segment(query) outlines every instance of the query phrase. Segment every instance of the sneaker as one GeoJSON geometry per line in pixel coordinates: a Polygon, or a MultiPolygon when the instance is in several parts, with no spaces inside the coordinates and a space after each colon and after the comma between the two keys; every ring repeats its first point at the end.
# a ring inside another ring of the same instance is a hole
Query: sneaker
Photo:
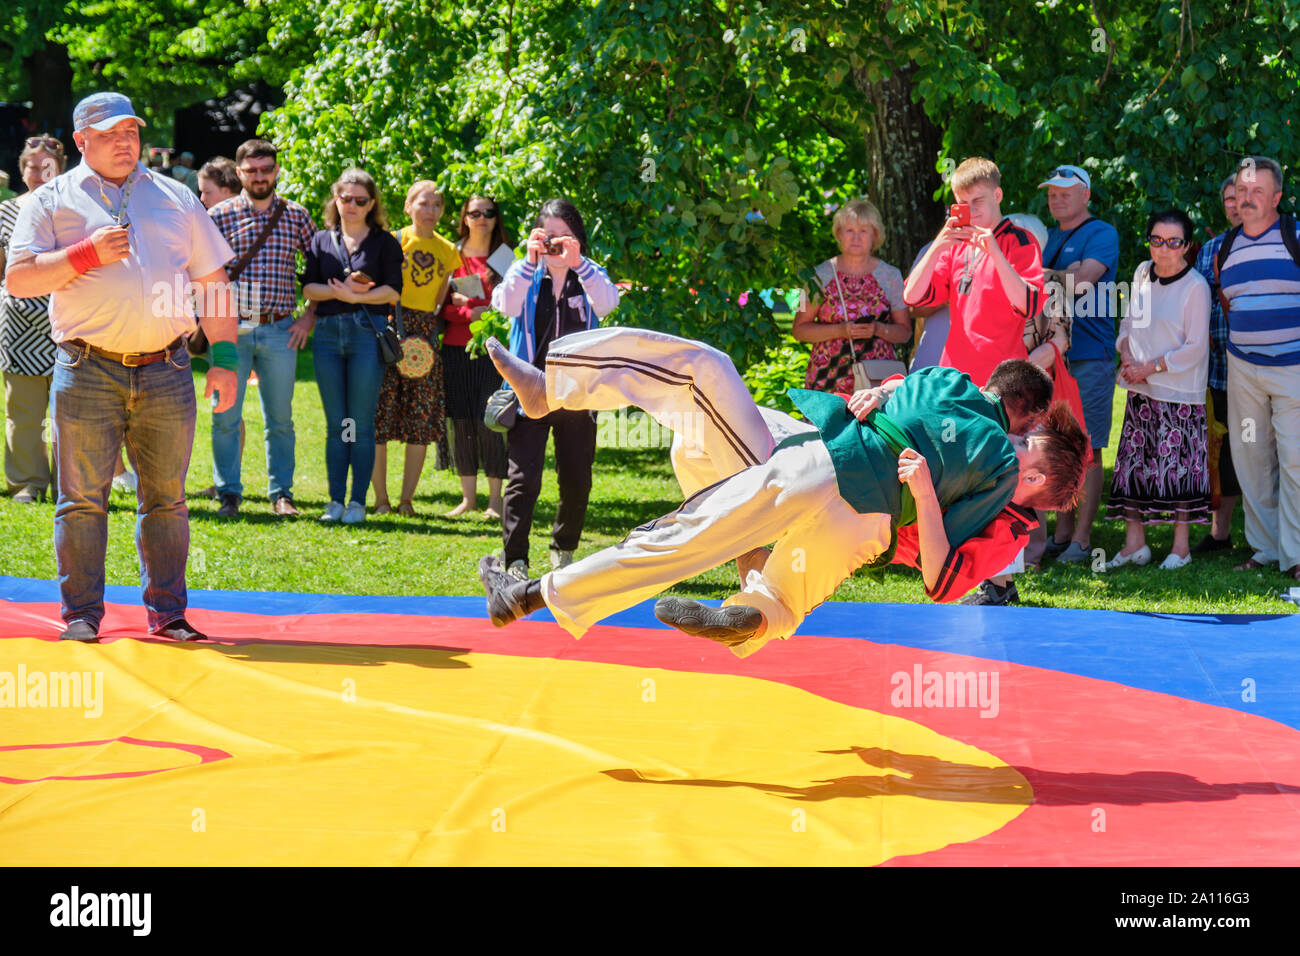
{"type": "Polygon", "coordinates": [[[1145,566],[1150,562],[1152,555],[1150,547],[1144,544],[1141,548],[1129,555],[1118,554],[1104,566],[1108,571],[1130,564],[1137,566],[1145,566]]]}
{"type": "Polygon", "coordinates": [[[481,558],[478,566],[480,579],[485,587],[488,614],[495,627],[503,627],[529,613],[526,598],[528,583],[527,579],[519,580],[502,569],[500,561],[492,554],[481,558]]]}
{"type": "Polygon", "coordinates": [[[343,504],[339,502],[331,502],[319,520],[324,523],[337,523],[344,515],[345,510],[343,504]]]}
{"type": "Polygon", "coordinates": [[[346,510],[341,519],[342,523],[347,524],[358,524],[366,521],[366,510],[364,504],[353,501],[348,504],[346,510]]]}
{"type": "Polygon", "coordinates": [[[529,570],[527,562],[521,559],[517,559],[511,562],[505,572],[518,581],[527,581],[529,578],[529,570]]]}
{"type": "Polygon", "coordinates": [[[1091,552],[1072,540],[1062,553],[1056,558],[1059,563],[1083,563],[1091,560],[1091,552]]]}
{"type": "Polygon", "coordinates": [[[1207,533],[1189,552],[1193,555],[1200,555],[1225,550],[1231,550],[1233,546],[1231,540],[1230,536],[1223,539],[1218,539],[1207,533]]]}
{"type": "Polygon", "coordinates": [[[194,628],[183,617],[174,620],[157,629],[150,632],[155,635],[167,637],[179,641],[188,642],[209,640],[208,636],[194,628]]]}
{"type": "Polygon", "coordinates": [[[1058,542],[1053,538],[1049,538],[1045,547],[1043,554],[1043,559],[1056,558],[1066,550],[1072,542],[1058,542]]]}
{"type": "Polygon", "coordinates": [[[704,637],[730,647],[742,644],[754,635],[764,623],[763,615],[758,609],[740,604],[717,608],[713,608],[691,599],[672,597],[658,599],[653,610],[657,619],[690,635],[704,637]]]}
{"type": "Polygon", "coordinates": [[[128,469],[121,474],[114,477],[112,481],[112,488],[116,490],[128,493],[135,493],[138,486],[138,480],[137,475],[128,469]]]}
{"type": "Polygon", "coordinates": [[[958,603],[966,605],[991,606],[1004,606],[1020,603],[1017,589],[1014,580],[1003,588],[990,581],[983,581],[976,590],[961,599],[958,603]]]}
{"type": "Polygon", "coordinates": [[[222,503],[216,513],[218,517],[225,518],[232,518],[238,515],[240,500],[240,496],[233,494],[222,494],[221,499],[222,503]]]}
{"type": "Polygon", "coordinates": [[[1171,552],[1161,564],[1160,568],[1166,570],[1171,570],[1181,568],[1191,563],[1192,559],[1190,554],[1185,557],[1181,557],[1171,552]]]}
{"type": "Polygon", "coordinates": [[[35,504],[38,500],[38,496],[29,488],[25,487],[13,494],[12,499],[15,503],[22,504],[35,504]]]}
{"type": "Polygon", "coordinates": [[[574,551],[570,551],[560,550],[552,548],[550,551],[550,563],[552,570],[558,570],[566,567],[573,563],[574,557],[574,551]]]}
{"type": "Polygon", "coordinates": [[[60,640],[70,640],[85,643],[98,643],[97,629],[87,621],[77,620],[68,624],[66,628],[60,635],[60,640]]]}

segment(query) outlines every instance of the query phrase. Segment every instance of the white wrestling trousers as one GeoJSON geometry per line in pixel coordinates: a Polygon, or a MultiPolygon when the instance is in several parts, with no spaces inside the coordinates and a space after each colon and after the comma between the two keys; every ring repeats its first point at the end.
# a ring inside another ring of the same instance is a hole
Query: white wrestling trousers
{"type": "Polygon", "coordinates": [[[855,570],[888,547],[890,522],[887,514],[860,515],[840,497],[830,454],[818,439],[772,453],[774,436],[816,430],[781,413],[757,408],[728,356],[705,344],[639,329],[605,328],[565,336],[552,342],[547,356],[547,399],[552,408],[603,410],[635,404],[676,433],[672,461],[688,497],[679,509],[632,531],[624,541],[541,577],[542,596],[558,622],[577,638],[602,618],[654,596],[668,587],[774,541],[776,546],[761,572],[751,571],[740,592],[723,603],[756,606],[768,621],[764,632],[732,651],[743,658],[774,638],[785,638],[855,570]]]}

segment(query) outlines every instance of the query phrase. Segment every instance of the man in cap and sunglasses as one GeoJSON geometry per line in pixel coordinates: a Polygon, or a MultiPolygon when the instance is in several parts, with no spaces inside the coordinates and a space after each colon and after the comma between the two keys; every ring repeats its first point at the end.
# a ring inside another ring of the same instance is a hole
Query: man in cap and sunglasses
{"type": "Polygon", "coordinates": [[[1091,560],[1090,535],[1102,493],[1103,473],[1101,451],[1109,442],[1115,381],[1116,298],[1115,293],[1119,248],[1117,229],[1090,213],[1091,183],[1089,173],[1078,166],[1064,165],[1056,167],[1038,188],[1047,188],[1049,212],[1058,224],[1050,230],[1043,254],[1044,268],[1065,272],[1067,296],[1073,287],[1074,297],[1070,305],[1073,315],[1072,344],[1066,355],[1070,372],[1079,383],[1087,432],[1091,439],[1093,457],[1076,510],[1059,513],[1054,537],[1048,541],[1044,555],[1070,564],[1091,560]]]}
{"type": "Polygon", "coordinates": [[[108,490],[123,441],[138,475],[137,544],[149,632],[184,641],[205,638],[185,620],[189,525],[183,486],[193,445],[196,411],[194,385],[184,338],[200,322],[212,346],[213,363],[207,375],[205,397],[216,396],[215,412],[231,407],[236,389],[235,317],[223,267],[233,253],[197,198],[183,184],[150,172],[140,163],[140,120],[127,96],[99,92],[81,101],[73,111],[74,139],[83,162],[44,185],[22,209],[10,245],[5,285],[17,297],[51,295],[50,318],[57,349],[50,401],[58,482],[54,542],[66,639],[94,642],[103,621],[108,490]]]}

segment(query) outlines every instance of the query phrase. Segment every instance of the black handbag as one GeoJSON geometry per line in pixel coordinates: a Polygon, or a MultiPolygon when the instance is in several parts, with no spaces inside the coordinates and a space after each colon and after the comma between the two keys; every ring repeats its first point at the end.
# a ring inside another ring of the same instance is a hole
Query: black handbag
{"type": "Polygon", "coordinates": [[[379,352],[382,364],[387,367],[395,365],[402,360],[404,353],[401,341],[393,328],[385,323],[380,327],[376,321],[377,317],[372,313],[366,311],[371,322],[378,340],[379,352]]]}

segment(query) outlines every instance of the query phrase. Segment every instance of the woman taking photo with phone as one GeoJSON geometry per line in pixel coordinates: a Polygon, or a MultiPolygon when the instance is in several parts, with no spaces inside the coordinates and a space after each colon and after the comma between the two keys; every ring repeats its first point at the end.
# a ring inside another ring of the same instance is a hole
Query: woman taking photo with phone
{"type": "Polygon", "coordinates": [[[436,225],[443,215],[445,199],[433,181],[421,180],[409,187],[404,208],[413,223],[396,234],[403,253],[401,309],[404,359],[385,370],[376,419],[376,452],[374,468],[375,514],[391,513],[387,489],[387,442],[398,441],[406,445],[399,515],[414,516],[413,499],[426,458],[428,446],[443,439],[445,431],[443,368],[438,346],[437,314],[446,296],[449,275],[461,262],[455,246],[436,232],[436,225]]]}
{"type": "Polygon", "coordinates": [[[316,377],[327,422],[326,461],[330,501],[321,521],[353,524],[365,521],[365,502],[373,471],[375,451],[375,413],[384,370],[377,341],[402,290],[402,249],[387,227],[374,181],[363,169],[346,169],[333,186],[323,211],[324,228],[314,236],[307,252],[303,294],[317,304],[312,348],[316,377]],[[345,508],[349,469],[352,475],[352,493],[345,508]]]}
{"type": "MultiPolygon", "coordinates": [[[[551,342],[567,333],[596,328],[599,319],[616,308],[620,296],[605,270],[587,258],[588,245],[584,223],[576,207],[566,199],[551,199],[543,204],[527,241],[525,259],[515,261],[491,296],[493,308],[512,319],[509,351],[541,369],[551,342]]],[[[540,492],[548,434],[554,429],[559,501],[551,539],[550,560],[552,570],[571,564],[585,521],[596,442],[596,423],[592,412],[560,409],[534,421],[521,412],[507,439],[508,482],[504,497],[503,536],[506,571],[520,580],[528,580],[529,551],[528,542],[536,501],[540,492]]]]}
{"type": "Polygon", "coordinates": [[[491,293],[502,278],[488,263],[488,256],[507,243],[500,210],[493,199],[475,195],[466,201],[460,213],[458,246],[461,262],[452,275],[452,283],[468,289],[463,293],[452,287],[442,313],[446,323],[442,351],[446,390],[447,417],[452,421],[453,458],[461,483],[462,501],[445,516],[455,517],[477,509],[477,473],[481,467],[488,480],[489,504],[483,516],[490,520],[501,520],[503,507],[502,486],[507,470],[504,436],[486,426],[483,418],[489,396],[501,386],[501,377],[486,354],[471,358],[465,350],[471,339],[470,325],[491,303],[491,293]]]}

